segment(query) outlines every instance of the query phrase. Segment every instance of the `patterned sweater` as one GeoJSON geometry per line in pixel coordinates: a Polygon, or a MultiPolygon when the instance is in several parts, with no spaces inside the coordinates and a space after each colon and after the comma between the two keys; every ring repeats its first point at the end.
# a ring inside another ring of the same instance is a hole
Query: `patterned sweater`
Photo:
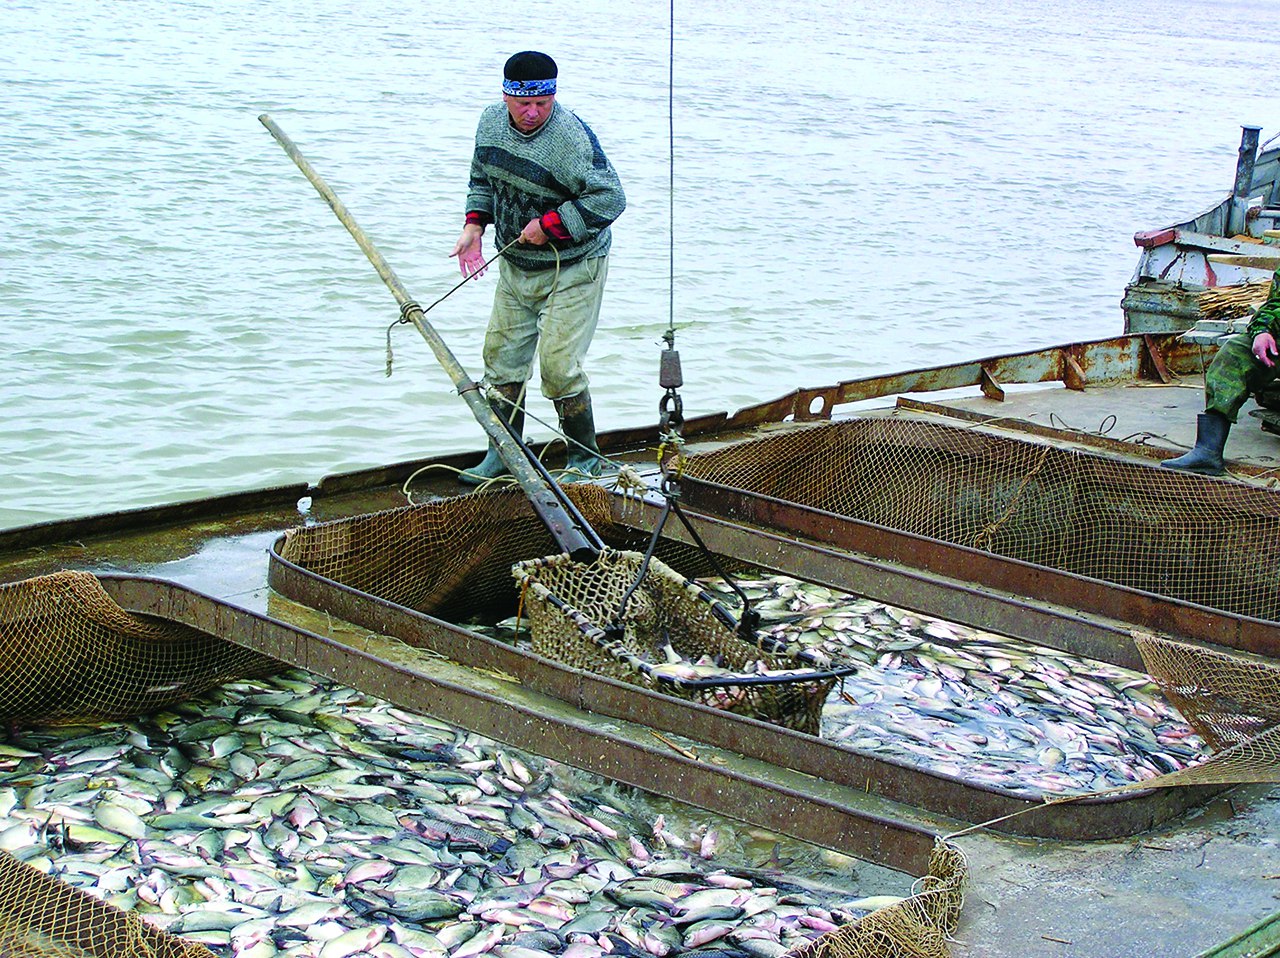
{"type": "Polygon", "coordinates": [[[1277,269],[1273,276],[1268,296],[1264,304],[1256,311],[1247,328],[1247,332],[1250,338],[1254,338],[1262,332],[1269,332],[1280,340],[1280,269],[1277,269]]]}
{"type": "MultiPolygon", "coordinates": [[[[554,211],[571,239],[550,241],[559,251],[560,265],[607,254],[611,241],[610,225],[625,209],[625,195],[615,172],[590,127],[557,102],[547,120],[531,134],[522,133],[511,125],[505,103],[497,103],[485,109],[477,128],[465,212],[494,223],[499,250],[518,236],[529,221],[554,211]]],[[[508,260],[521,268],[535,270],[555,267],[556,253],[551,244],[540,246],[517,244],[505,254],[508,260]]]]}

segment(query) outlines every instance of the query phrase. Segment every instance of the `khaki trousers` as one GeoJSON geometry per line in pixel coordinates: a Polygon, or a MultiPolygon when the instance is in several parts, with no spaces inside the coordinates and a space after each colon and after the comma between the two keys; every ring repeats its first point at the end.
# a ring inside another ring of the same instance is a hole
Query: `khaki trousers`
{"type": "Polygon", "coordinates": [[[582,367],[598,321],[608,269],[608,255],[583,260],[562,268],[532,271],[520,269],[503,258],[499,264],[499,279],[483,349],[486,382],[495,385],[528,381],[534,357],[538,355],[542,395],[553,400],[575,395],[587,389],[589,380],[582,367]]]}

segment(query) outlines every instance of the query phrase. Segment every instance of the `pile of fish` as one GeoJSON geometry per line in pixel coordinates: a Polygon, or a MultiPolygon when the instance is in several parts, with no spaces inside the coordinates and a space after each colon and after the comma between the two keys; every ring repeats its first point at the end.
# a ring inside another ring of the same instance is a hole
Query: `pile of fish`
{"type": "Polygon", "coordinates": [[[907,894],[911,879],[806,846],[784,845],[744,828],[713,826],[690,810],[412,714],[368,695],[294,671],[261,681],[236,683],[168,711],[120,724],[17,731],[0,748],[0,849],[169,931],[239,958],[288,957],[464,958],[488,952],[498,958],[594,958],[607,954],[638,955],[713,954],[718,958],[771,958],[898,898],[891,894],[860,895],[856,882],[874,872],[880,890],[907,894]]]}
{"type": "MultiPolygon", "coordinates": [[[[1203,744],[1145,674],[903,610],[784,576],[736,581],[761,616],[761,633],[816,652],[836,665],[862,664],[858,672],[837,684],[823,710],[822,735],[857,750],[895,758],[937,773],[1026,795],[1090,793],[1146,780],[1202,760],[1203,744]]],[[[738,598],[722,579],[703,582],[735,605],[738,598]]]]}

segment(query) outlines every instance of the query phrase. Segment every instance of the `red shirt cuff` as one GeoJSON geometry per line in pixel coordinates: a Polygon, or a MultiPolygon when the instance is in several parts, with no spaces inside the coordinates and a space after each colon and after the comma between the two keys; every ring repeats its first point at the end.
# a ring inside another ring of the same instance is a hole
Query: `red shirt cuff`
{"type": "Polygon", "coordinates": [[[466,213],[465,221],[468,225],[472,224],[479,225],[483,227],[493,222],[493,218],[487,214],[479,211],[471,211],[466,213]]]}
{"type": "Polygon", "coordinates": [[[540,224],[544,232],[553,239],[565,241],[573,239],[563,224],[559,213],[555,210],[551,210],[543,215],[540,219],[540,224]]]}

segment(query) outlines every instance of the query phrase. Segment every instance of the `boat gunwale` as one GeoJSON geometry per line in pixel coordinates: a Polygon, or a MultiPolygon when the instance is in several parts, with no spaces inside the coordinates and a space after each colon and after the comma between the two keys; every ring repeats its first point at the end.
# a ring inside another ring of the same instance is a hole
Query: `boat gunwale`
{"type": "MultiPolygon", "coordinates": [[[[982,358],[844,380],[821,387],[795,389],[774,399],[747,405],[730,414],[723,411],[686,419],[679,428],[683,439],[713,440],[767,426],[811,424],[832,419],[836,406],[911,393],[927,393],[981,385],[984,371],[1004,384],[1028,384],[1064,381],[1069,363],[1077,363],[1086,373],[1103,372],[1090,383],[1114,383],[1141,378],[1147,355],[1154,356],[1174,372],[1185,371],[1201,353],[1179,342],[1179,334],[1128,333],[1120,335],[997,354],[982,358]],[[823,407],[815,412],[810,407],[819,401],[823,407]]],[[[471,464],[480,451],[435,456],[326,475],[314,483],[296,482],[179,501],[0,528],[0,559],[21,549],[40,548],[92,537],[133,534],[156,528],[277,509],[296,510],[300,498],[321,499],[398,487],[416,473],[433,464],[460,467],[471,464]]],[[[651,447],[661,434],[659,424],[602,431],[596,438],[605,455],[622,455],[629,449],[651,447]]]]}

